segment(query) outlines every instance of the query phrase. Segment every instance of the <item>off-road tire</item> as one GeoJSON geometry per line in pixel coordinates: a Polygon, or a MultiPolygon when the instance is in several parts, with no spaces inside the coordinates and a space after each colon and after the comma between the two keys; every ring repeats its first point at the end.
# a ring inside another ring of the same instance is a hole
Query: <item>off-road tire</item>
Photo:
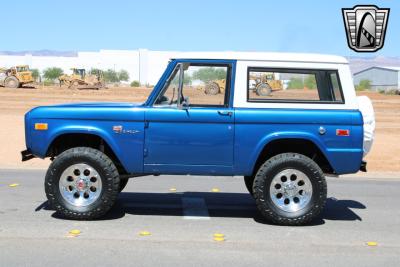
{"type": "Polygon", "coordinates": [[[205,94],[210,95],[216,95],[220,93],[220,89],[219,85],[215,82],[210,82],[206,84],[205,89],[205,94]]]}
{"type": "Polygon", "coordinates": [[[259,96],[270,96],[272,92],[272,90],[271,86],[267,83],[260,83],[256,85],[256,94],[259,96]]]}
{"type": "Polygon", "coordinates": [[[259,169],[255,177],[253,188],[254,196],[257,207],[265,219],[275,224],[284,225],[303,225],[309,223],[319,215],[323,209],[326,201],[327,191],[327,184],[323,173],[320,167],[311,159],[303,155],[295,153],[284,153],[275,156],[267,160],[259,169]],[[294,212],[286,212],[275,205],[272,200],[269,192],[271,183],[274,176],[285,169],[295,169],[304,173],[311,182],[313,192],[310,201],[304,208],[294,212]]]}
{"type": "Polygon", "coordinates": [[[20,87],[20,83],[19,81],[16,77],[12,76],[5,78],[5,87],[12,88],[18,88],[20,87]]]}
{"type": "Polygon", "coordinates": [[[252,176],[244,176],[244,179],[245,185],[248,191],[252,196],[253,194],[253,188],[254,178],[256,177],[252,176]]]}
{"type": "Polygon", "coordinates": [[[45,181],[45,191],[49,202],[49,206],[55,208],[58,213],[64,217],[69,219],[86,220],[96,219],[106,214],[115,203],[119,190],[120,178],[117,170],[110,158],[100,151],[92,148],[84,147],[76,147],[65,151],[55,158],[55,159],[51,164],[46,174],[45,181]],[[98,172],[101,178],[102,184],[102,192],[95,202],[87,206],[79,207],[72,205],[65,200],[61,194],[59,187],[59,183],[60,177],[64,170],[70,166],[79,163],[84,163],[88,164],[98,172]]]}
{"type": "Polygon", "coordinates": [[[127,185],[127,184],[129,181],[129,179],[120,179],[119,190],[119,192],[122,192],[127,185]]]}

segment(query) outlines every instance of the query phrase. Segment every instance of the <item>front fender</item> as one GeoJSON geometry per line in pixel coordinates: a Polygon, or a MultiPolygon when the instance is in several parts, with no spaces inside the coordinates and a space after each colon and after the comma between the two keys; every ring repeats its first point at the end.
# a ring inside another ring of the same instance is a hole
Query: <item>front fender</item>
{"type": "MultiPolygon", "coordinates": [[[[143,122],[124,122],[102,121],[78,121],[74,120],[68,121],[56,119],[47,119],[46,122],[48,123],[49,127],[47,131],[37,131],[33,130],[31,133],[31,147],[30,149],[34,155],[41,158],[45,158],[50,147],[56,138],[66,134],[82,134],[95,135],[101,138],[107,143],[119,160],[127,172],[132,173],[141,173],[143,170],[143,147],[144,129],[143,122]],[[124,129],[131,129],[135,133],[115,133],[112,129],[117,124],[122,125],[124,129]]],[[[35,121],[34,119],[31,124],[34,125],[35,121]]]]}
{"type": "Polygon", "coordinates": [[[61,126],[58,128],[54,129],[49,132],[49,138],[47,144],[48,144],[46,148],[44,156],[45,156],[54,140],[60,136],[67,134],[86,134],[95,135],[103,139],[110,147],[117,156],[121,154],[122,151],[115,141],[108,132],[98,127],[83,125],[67,125],[65,126],[61,126]]]}

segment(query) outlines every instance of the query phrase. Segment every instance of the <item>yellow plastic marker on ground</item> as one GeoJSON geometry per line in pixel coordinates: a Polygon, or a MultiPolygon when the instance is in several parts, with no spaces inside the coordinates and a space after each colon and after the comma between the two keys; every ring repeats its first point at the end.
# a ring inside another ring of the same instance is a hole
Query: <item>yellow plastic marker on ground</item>
{"type": "Polygon", "coordinates": [[[14,184],[10,184],[9,187],[16,187],[20,185],[17,183],[12,183],[14,184]]]}
{"type": "Polygon", "coordinates": [[[212,236],[214,237],[214,241],[220,242],[225,241],[225,235],[220,233],[216,233],[212,236]]]}
{"type": "Polygon", "coordinates": [[[379,243],[372,241],[370,241],[366,243],[368,246],[377,246],[378,244],[379,243]]]}
{"type": "Polygon", "coordinates": [[[76,229],[74,229],[70,231],[69,232],[67,235],[67,237],[76,237],[80,235],[81,231],[76,229]]]}
{"type": "Polygon", "coordinates": [[[213,188],[212,187],[211,192],[220,192],[220,189],[218,188],[213,188]]]}
{"type": "Polygon", "coordinates": [[[149,236],[152,234],[148,231],[142,231],[138,233],[140,234],[138,235],[143,236],[149,236]]]}
{"type": "Polygon", "coordinates": [[[169,191],[174,192],[178,191],[177,190],[176,188],[170,188],[169,191]]]}

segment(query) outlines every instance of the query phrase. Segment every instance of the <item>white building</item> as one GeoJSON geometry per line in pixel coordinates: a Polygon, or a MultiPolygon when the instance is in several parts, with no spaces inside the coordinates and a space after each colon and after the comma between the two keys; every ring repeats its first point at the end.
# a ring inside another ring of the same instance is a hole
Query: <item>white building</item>
{"type": "Polygon", "coordinates": [[[70,69],[74,67],[80,68],[84,68],[88,70],[92,68],[107,69],[112,69],[118,71],[122,69],[128,71],[130,77],[130,81],[137,80],[142,84],[148,84],[153,85],[157,82],[167,65],[170,58],[176,57],[180,52],[166,51],[150,51],[146,49],[140,49],[138,50],[101,50],[98,52],[78,52],[76,56],[34,56],[27,54],[22,56],[8,55],[0,55],[0,67],[9,67],[17,65],[28,65],[41,71],[49,67],[58,67],[63,69],[65,73],[71,73],[70,69]]]}

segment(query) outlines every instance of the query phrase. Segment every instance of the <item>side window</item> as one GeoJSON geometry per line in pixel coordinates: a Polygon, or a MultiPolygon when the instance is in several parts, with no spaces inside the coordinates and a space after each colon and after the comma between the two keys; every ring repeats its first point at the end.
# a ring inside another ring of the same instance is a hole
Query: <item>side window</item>
{"type": "Polygon", "coordinates": [[[227,91],[228,71],[228,66],[194,65],[190,65],[184,72],[184,79],[182,92],[184,97],[188,99],[190,106],[205,106],[203,105],[221,106],[225,105],[225,96],[227,91]]]}
{"type": "MultiPolygon", "coordinates": [[[[323,70],[308,70],[286,69],[275,69],[253,68],[248,68],[248,102],[317,102],[322,101],[327,102],[342,101],[341,96],[341,90],[338,81],[337,76],[328,79],[327,71],[323,70]],[[338,94],[339,99],[336,96],[335,87],[338,94]],[[336,80],[336,88],[334,84],[336,80]]],[[[337,75],[337,72],[328,72],[337,75]]]]}
{"type": "MultiPolygon", "coordinates": [[[[230,75],[230,67],[227,65],[215,65],[193,64],[185,64],[183,66],[183,79],[181,91],[181,102],[185,102],[185,105],[192,106],[223,106],[228,103],[228,99],[230,75]]],[[[154,104],[156,106],[172,106],[178,104],[180,77],[180,69],[178,66],[167,81],[161,93],[158,97],[154,104]]]]}
{"type": "Polygon", "coordinates": [[[338,73],[336,72],[329,72],[330,80],[332,87],[333,92],[335,101],[339,102],[343,102],[343,100],[342,93],[338,76],[338,73]]]}

